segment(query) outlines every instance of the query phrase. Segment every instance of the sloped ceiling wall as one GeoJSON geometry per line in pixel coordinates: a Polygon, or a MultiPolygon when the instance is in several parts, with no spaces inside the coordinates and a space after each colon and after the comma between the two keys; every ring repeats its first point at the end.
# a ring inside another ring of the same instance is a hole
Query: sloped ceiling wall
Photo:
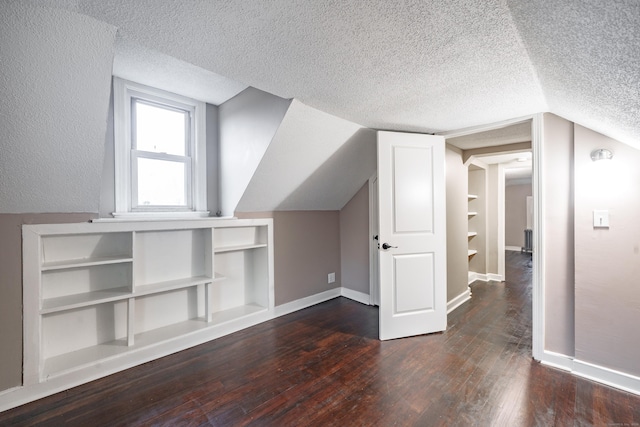
{"type": "Polygon", "coordinates": [[[294,99],[268,148],[236,209],[240,212],[286,210],[340,210],[376,170],[376,135],[374,131],[307,106],[294,99]]]}
{"type": "MultiPolygon", "coordinates": [[[[128,45],[116,44],[123,55],[149,50],[237,82],[237,91],[248,85],[284,99],[295,99],[305,106],[368,128],[439,133],[545,111],[552,112],[640,148],[640,38],[640,3],[631,1],[515,0],[409,0],[402,2],[374,0],[364,3],[322,0],[311,2],[230,0],[223,2],[92,0],[6,0],[2,3],[4,20],[10,5],[35,4],[64,9],[98,20],[53,10],[36,12],[23,29],[3,25],[3,50],[19,41],[14,34],[39,33],[44,44],[28,46],[39,59],[29,66],[36,87],[46,81],[62,82],[71,72],[90,97],[66,88],[45,88],[45,97],[25,98],[12,80],[21,81],[21,70],[12,65],[3,81],[6,100],[23,96],[25,106],[43,103],[40,113],[52,122],[28,131],[31,136],[2,135],[11,140],[27,140],[39,143],[13,147],[12,158],[21,159],[38,144],[55,155],[40,159],[44,169],[26,172],[31,165],[12,160],[10,165],[2,165],[7,175],[45,190],[19,196],[19,209],[86,210],[97,204],[97,196],[88,201],[87,194],[97,190],[100,153],[93,151],[97,133],[105,133],[98,117],[106,117],[106,63],[113,52],[113,28],[128,45]],[[57,106],[65,100],[88,102],[81,123],[76,128],[71,106],[57,106]],[[88,158],[77,171],[55,163],[65,155],[88,158]],[[81,135],[92,140],[88,146],[65,146],[59,156],[54,150],[62,140],[78,141],[81,135]],[[69,187],[70,182],[83,182],[83,189],[60,197],[52,188],[69,187]],[[29,198],[43,200],[42,207],[23,202],[29,198]],[[55,137],[44,136],[51,126],[55,137]],[[56,173],[70,175],[62,180],[56,173]]],[[[273,206],[275,202],[260,202],[252,179],[240,208],[273,206]]],[[[291,194],[281,198],[275,207],[304,209],[312,203],[291,194]]],[[[276,168],[278,182],[298,165],[267,163],[276,168]]],[[[307,181],[316,169],[310,169],[304,174],[291,173],[307,181]]],[[[310,145],[309,139],[295,137],[299,144],[310,145]]],[[[289,188],[294,191],[303,185],[298,181],[289,188]]],[[[9,47],[9,58],[19,58],[9,47]]],[[[269,174],[263,169],[255,180],[269,174]]],[[[5,132],[20,132],[3,125],[5,132]]]]}
{"type": "Polygon", "coordinates": [[[0,213],[43,212],[98,212],[100,182],[110,89],[111,74],[116,28],[89,17],[61,10],[47,10],[16,2],[3,4],[0,16],[0,54],[2,70],[0,74],[0,140],[2,146],[0,156],[0,213]]]}
{"type": "Polygon", "coordinates": [[[508,3],[533,65],[539,77],[550,111],[565,118],[640,148],[640,55],[640,1],[577,1],[517,0],[508,3]]]}

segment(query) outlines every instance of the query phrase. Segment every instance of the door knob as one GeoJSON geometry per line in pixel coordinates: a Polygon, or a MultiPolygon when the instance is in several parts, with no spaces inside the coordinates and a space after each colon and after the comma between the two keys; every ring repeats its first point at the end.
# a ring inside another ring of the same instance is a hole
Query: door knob
{"type": "Polygon", "coordinates": [[[391,246],[391,245],[387,243],[383,243],[382,246],[383,249],[386,250],[392,248],[397,248],[397,246],[391,246]]]}

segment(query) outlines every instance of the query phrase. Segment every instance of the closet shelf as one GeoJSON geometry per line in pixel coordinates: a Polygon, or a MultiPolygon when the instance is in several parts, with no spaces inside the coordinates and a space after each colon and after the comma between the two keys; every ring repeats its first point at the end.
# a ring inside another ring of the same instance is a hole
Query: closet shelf
{"type": "Polygon", "coordinates": [[[78,268],[102,265],[125,263],[130,263],[134,260],[129,256],[108,256],[104,257],[98,257],[70,260],[47,262],[43,262],[41,270],[46,271],[78,268]]]}

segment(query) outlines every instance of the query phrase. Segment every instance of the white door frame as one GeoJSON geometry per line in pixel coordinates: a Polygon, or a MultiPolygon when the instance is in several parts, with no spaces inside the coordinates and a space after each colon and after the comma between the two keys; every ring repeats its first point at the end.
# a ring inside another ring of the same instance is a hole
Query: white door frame
{"type": "Polygon", "coordinates": [[[531,120],[532,130],[533,171],[532,176],[532,192],[534,203],[534,219],[533,242],[536,249],[533,253],[532,302],[532,357],[539,361],[545,361],[544,342],[544,324],[545,320],[544,303],[544,254],[545,250],[544,241],[544,202],[543,149],[544,144],[543,135],[543,112],[533,115],[516,118],[496,123],[448,132],[438,133],[447,139],[502,128],[531,120]]]}
{"type": "Polygon", "coordinates": [[[370,298],[369,305],[373,305],[380,306],[379,270],[379,251],[378,246],[379,240],[375,240],[373,237],[379,235],[378,216],[378,199],[377,176],[377,171],[368,179],[369,195],[369,240],[370,280],[370,290],[369,294],[370,298]]]}

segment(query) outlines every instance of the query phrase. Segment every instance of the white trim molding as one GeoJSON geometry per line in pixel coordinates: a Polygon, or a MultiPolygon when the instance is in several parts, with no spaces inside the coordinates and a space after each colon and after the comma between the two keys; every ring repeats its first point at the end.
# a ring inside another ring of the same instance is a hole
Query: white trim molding
{"type": "Polygon", "coordinates": [[[590,363],[576,359],[572,357],[545,350],[542,355],[540,362],[545,365],[567,371],[574,375],[640,396],[640,377],[590,363]]]}
{"type": "Polygon", "coordinates": [[[457,296],[450,300],[447,304],[447,315],[453,311],[460,306],[471,299],[472,295],[471,290],[468,286],[467,289],[457,296]]]}
{"type": "Polygon", "coordinates": [[[278,317],[298,311],[335,298],[341,296],[341,287],[337,287],[332,289],[316,294],[296,300],[280,305],[274,307],[274,317],[278,317]]]}
{"type": "Polygon", "coordinates": [[[341,287],[341,296],[342,296],[365,305],[371,305],[371,300],[370,295],[357,291],[351,289],[346,287],[341,287]]]}
{"type": "Polygon", "coordinates": [[[573,373],[578,376],[591,380],[638,395],[640,395],[640,377],[635,376],[625,373],[596,365],[577,359],[573,361],[573,373]]]}
{"type": "Polygon", "coordinates": [[[470,271],[468,274],[468,284],[470,284],[477,280],[485,282],[493,281],[502,282],[504,281],[504,277],[500,274],[488,273],[487,274],[472,272],[470,271]]]}

